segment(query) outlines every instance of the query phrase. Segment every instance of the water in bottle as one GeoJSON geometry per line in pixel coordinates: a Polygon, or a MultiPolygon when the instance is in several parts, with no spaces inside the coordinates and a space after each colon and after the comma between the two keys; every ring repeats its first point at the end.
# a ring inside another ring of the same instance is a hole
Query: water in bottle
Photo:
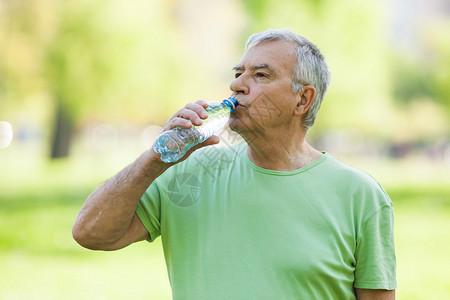
{"type": "Polygon", "coordinates": [[[230,117],[230,113],[234,111],[237,101],[235,98],[231,97],[221,102],[208,102],[209,106],[205,109],[208,113],[208,118],[202,121],[202,125],[198,126],[194,126],[188,129],[179,127],[174,128],[161,134],[157,139],[154,145],[154,151],[161,154],[161,160],[167,163],[175,162],[185,155],[187,151],[196,145],[204,141],[226,125],[230,117]]]}

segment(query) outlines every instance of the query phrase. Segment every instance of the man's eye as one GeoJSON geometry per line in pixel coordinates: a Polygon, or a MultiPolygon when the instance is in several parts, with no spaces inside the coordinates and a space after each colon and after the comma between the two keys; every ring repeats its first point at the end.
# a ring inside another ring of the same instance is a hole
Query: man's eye
{"type": "Polygon", "coordinates": [[[267,77],[265,73],[258,72],[254,75],[257,77],[267,77]]]}
{"type": "Polygon", "coordinates": [[[235,78],[238,78],[241,74],[242,73],[235,73],[235,78]]]}

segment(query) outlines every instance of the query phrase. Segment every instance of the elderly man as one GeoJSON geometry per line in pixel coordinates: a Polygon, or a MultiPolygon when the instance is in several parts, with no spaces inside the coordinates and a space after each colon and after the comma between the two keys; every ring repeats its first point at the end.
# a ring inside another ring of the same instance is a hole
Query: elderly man
{"type": "MultiPolygon", "coordinates": [[[[392,202],[377,182],[364,172],[343,163],[327,153],[316,150],[305,141],[306,133],[313,124],[330,81],[330,75],[320,50],[307,39],[288,30],[270,30],[251,36],[241,61],[234,67],[235,77],[230,87],[238,104],[229,121],[230,128],[244,138],[244,143],[231,147],[197,149],[218,143],[219,138],[214,136],[192,149],[180,162],[167,164],[151,149],[92,193],[79,213],[73,228],[74,238],[83,246],[91,249],[116,250],[141,240],[153,241],[161,236],[174,299],[393,299],[396,286],[392,202]],[[208,149],[216,149],[216,157],[207,156],[208,149]]],[[[202,124],[207,117],[205,101],[198,101],[185,106],[170,119],[163,130],[202,124]]]]}

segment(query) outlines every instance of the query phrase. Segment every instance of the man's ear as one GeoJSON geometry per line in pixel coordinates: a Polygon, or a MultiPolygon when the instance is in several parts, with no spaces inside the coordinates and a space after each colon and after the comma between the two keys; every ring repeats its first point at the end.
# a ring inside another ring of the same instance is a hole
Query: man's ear
{"type": "Polygon", "coordinates": [[[316,94],[316,90],[314,86],[310,85],[305,85],[302,90],[298,92],[297,97],[297,104],[295,110],[295,115],[301,116],[306,114],[307,110],[308,111],[315,99],[316,94]]]}

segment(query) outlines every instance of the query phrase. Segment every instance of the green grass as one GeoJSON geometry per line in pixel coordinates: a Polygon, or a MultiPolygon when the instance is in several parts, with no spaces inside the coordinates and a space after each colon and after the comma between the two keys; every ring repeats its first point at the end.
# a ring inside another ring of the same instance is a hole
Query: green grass
{"type": "MultiPolygon", "coordinates": [[[[126,164],[126,158],[111,161],[104,157],[86,157],[56,163],[38,162],[16,156],[0,157],[2,168],[0,175],[0,299],[170,299],[171,294],[159,238],[154,244],[143,242],[115,252],[96,252],[83,249],[72,240],[71,233],[72,222],[88,194],[99,184],[126,164]]],[[[398,284],[397,299],[444,299],[450,297],[450,277],[448,271],[450,267],[450,241],[447,234],[450,223],[450,187],[443,182],[423,181],[419,184],[404,179],[387,186],[387,190],[394,202],[398,284]]]]}
{"type": "Polygon", "coordinates": [[[450,255],[450,241],[449,237],[450,219],[450,189],[441,187],[407,187],[394,189],[389,193],[394,200],[395,218],[395,238],[396,246],[398,287],[397,294],[399,299],[417,300],[422,299],[450,299],[450,255]]]}
{"type": "Polygon", "coordinates": [[[130,295],[137,299],[170,299],[170,291],[160,241],[150,244],[146,242],[136,244],[120,251],[112,252],[95,252],[83,249],[74,242],[71,236],[72,223],[85,197],[90,191],[65,189],[53,191],[18,192],[17,194],[0,195],[0,263],[1,267],[0,278],[0,299],[129,299],[130,295]]]}
{"type": "Polygon", "coordinates": [[[28,153],[13,151],[5,151],[0,154],[0,199],[0,300],[21,299],[131,299],[171,299],[171,294],[160,239],[151,244],[146,242],[138,243],[120,251],[110,252],[92,251],[84,249],[73,241],[71,233],[72,224],[85,199],[94,188],[124,166],[127,162],[117,154],[91,156],[82,158],[52,162],[37,159],[28,153]]]}

